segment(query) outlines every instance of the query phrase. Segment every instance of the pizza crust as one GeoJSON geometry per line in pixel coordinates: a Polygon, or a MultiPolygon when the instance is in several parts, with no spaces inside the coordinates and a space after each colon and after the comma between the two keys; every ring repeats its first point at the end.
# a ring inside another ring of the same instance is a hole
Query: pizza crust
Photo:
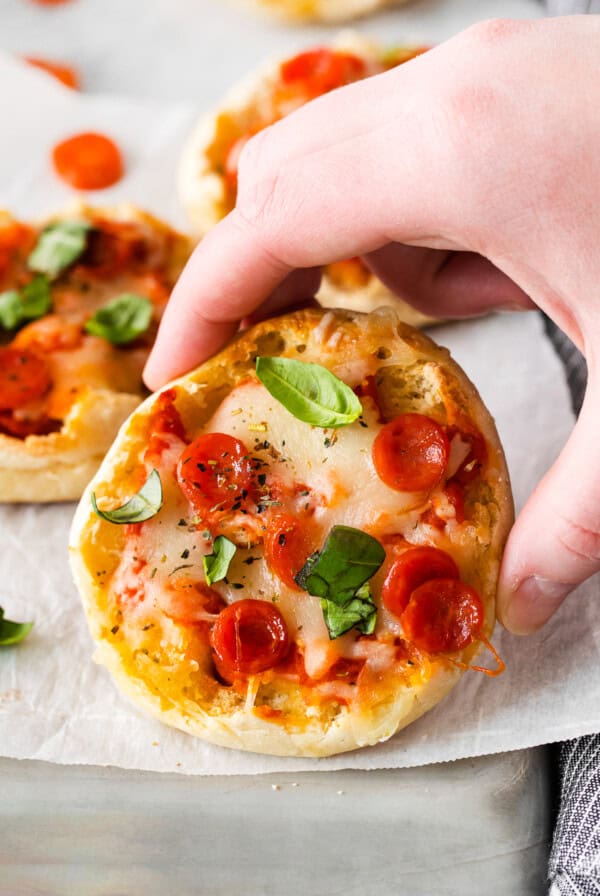
{"type": "MultiPolygon", "coordinates": [[[[41,503],[77,500],[111,444],[120,426],[142,399],[145,393],[134,394],[88,387],[73,404],[60,431],[46,435],[32,435],[22,439],[0,433],[0,502],[30,502],[41,503]]],[[[175,281],[191,251],[191,244],[188,238],[173,231],[169,225],[132,205],[123,203],[117,206],[102,209],[102,218],[120,222],[139,222],[159,233],[171,233],[175,238],[167,269],[169,278],[175,281]]],[[[47,219],[42,226],[64,219],[79,219],[89,217],[94,210],[82,203],[75,203],[66,210],[47,219]]],[[[8,226],[13,219],[7,212],[0,212],[0,226],[8,226]]]]}
{"type": "Polygon", "coordinates": [[[279,18],[293,22],[314,22],[339,23],[368,15],[391,6],[403,5],[408,0],[246,0],[246,5],[279,18]]]}
{"type": "MultiPolygon", "coordinates": [[[[327,756],[384,741],[440,701],[463,674],[443,656],[431,656],[405,678],[391,678],[370,697],[368,706],[337,706],[335,710],[293,715],[294,694],[272,694],[270,706],[292,705],[284,725],[256,713],[252,700],[232,701],[231,689],[220,685],[208,671],[199,692],[191,700],[187,667],[193,668],[192,678],[202,674],[202,660],[191,665],[186,652],[191,649],[186,628],[170,620],[156,637],[161,650],[167,642],[173,651],[169,668],[141,648],[140,633],[126,628],[116,632],[111,607],[110,578],[126,545],[122,528],[102,521],[91,511],[91,491],[119,505],[131,495],[130,473],[138,464],[148,437],[147,423],[157,396],[146,399],[125,424],[79,504],[70,534],[70,562],[97,648],[95,659],[110,670],[118,685],[134,702],[163,722],[218,745],[263,753],[294,756],[327,756]]],[[[496,587],[502,551],[514,515],[507,469],[495,427],[476,390],[448,353],[422,334],[402,323],[388,308],[371,315],[310,309],[260,324],[238,337],[220,354],[168,387],[176,390],[176,405],[187,428],[200,427],[234,386],[251,376],[255,354],[279,354],[338,368],[362,357],[379,357],[384,379],[382,395],[389,414],[430,411],[451,418],[466,413],[485,437],[488,448],[487,471],[473,515],[473,541],[468,580],[478,591],[485,607],[484,635],[489,638],[494,625],[496,587]]],[[[470,664],[481,646],[477,640],[455,657],[470,664]]]]}
{"type": "MultiPolygon", "coordinates": [[[[278,81],[282,59],[271,60],[232,88],[226,95],[220,105],[201,118],[185,143],[180,160],[178,174],[178,192],[194,232],[200,239],[228,213],[227,194],[224,179],[215,169],[210,150],[221,141],[223,130],[228,130],[230,118],[243,132],[253,120],[256,110],[265,106],[274,84],[278,81]]],[[[323,307],[341,308],[369,313],[384,305],[393,305],[402,319],[413,326],[421,327],[440,322],[423,314],[390,291],[378,278],[370,274],[366,283],[360,286],[342,285],[325,268],[317,299],[323,307]]],[[[378,61],[382,50],[377,44],[349,30],[341,34],[331,44],[335,50],[353,53],[369,61],[378,61]]]]}

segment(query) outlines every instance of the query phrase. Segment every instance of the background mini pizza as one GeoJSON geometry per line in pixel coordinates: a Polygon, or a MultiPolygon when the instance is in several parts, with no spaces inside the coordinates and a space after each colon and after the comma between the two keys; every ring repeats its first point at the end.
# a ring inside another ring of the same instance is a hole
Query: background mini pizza
{"type": "MultiPolygon", "coordinates": [[[[318,47],[270,64],[233,89],[211,115],[202,118],[186,144],[181,160],[179,174],[180,195],[196,234],[203,236],[234,207],[236,198],[238,161],[243,147],[253,135],[315,98],[336,88],[387,70],[411,59],[428,49],[423,47],[399,47],[386,50],[354,34],[346,34],[331,46],[318,47]]],[[[402,319],[418,327],[433,321],[392,295],[357,257],[328,265],[324,270],[323,282],[318,297],[323,306],[369,311],[391,302],[398,307],[402,319]]]]}
{"type": "Polygon", "coordinates": [[[407,0],[246,0],[246,4],[256,8],[261,11],[287,20],[297,22],[314,21],[338,23],[364,16],[388,7],[402,5],[407,0]]]}
{"type": "Polygon", "coordinates": [[[325,756],[385,740],[440,700],[487,645],[494,625],[496,584],[503,545],[512,519],[512,502],[505,462],[494,426],[475,389],[447,353],[386,309],[371,315],[307,310],[257,325],[204,365],[146,401],[126,423],[79,506],[71,534],[71,562],[101,662],[135,701],[166,723],[223,746],[284,755],[325,756]]]}
{"type": "Polygon", "coordinates": [[[5,213],[0,216],[0,501],[45,501],[77,499],[115,436],[118,427],[146,393],[140,376],[170,291],[190,251],[189,241],[153,217],[126,205],[103,211],[80,206],[40,227],[22,223],[5,213]]]}

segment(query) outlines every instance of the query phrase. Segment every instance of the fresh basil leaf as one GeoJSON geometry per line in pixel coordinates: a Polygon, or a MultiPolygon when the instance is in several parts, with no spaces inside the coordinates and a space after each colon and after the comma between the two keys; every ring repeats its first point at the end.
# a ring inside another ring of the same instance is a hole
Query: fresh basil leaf
{"type": "Polygon", "coordinates": [[[335,428],[351,424],[363,413],[361,403],[352,389],[323,366],[287,358],[275,357],[256,357],[256,372],[259,379],[271,394],[275,398],[295,417],[309,424],[326,428],[335,428]]]}
{"type": "Polygon", "coordinates": [[[16,328],[22,320],[22,302],[19,292],[15,290],[11,290],[0,293],[0,326],[6,330],[11,330],[16,328]]]}
{"type": "Polygon", "coordinates": [[[225,578],[229,568],[230,563],[237,550],[236,545],[224,536],[218,536],[214,541],[212,553],[203,557],[203,563],[206,582],[210,585],[225,578]]]}
{"type": "Polygon", "coordinates": [[[116,298],[100,309],[85,323],[85,330],[90,334],[101,337],[114,344],[126,344],[136,339],[148,329],[152,319],[153,307],[152,303],[148,298],[132,293],[124,293],[116,298]]]}
{"type": "Polygon", "coordinates": [[[22,314],[24,319],[31,320],[37,319],[45,315],[50,309],[52,304],[50,286],[47,276],[41,275],[34,278],[23,288],[21,293],[22,309],[22,314]]]}
{"type": "Polygon", "coordinates": [[[385,558],[385,550],[378,540],[360,530],[345,526],[334,526],[328,536],[321,552],[312,555],[294,579],[298,585],[312,595],[327,599],[343,607],[354,597],[359,589],[377,572],[385,558]]]}
{"type": "Polygon", "coordinates": [[[51,307],[51,297],[50,286],[47,278],[42,275],[33,278],[21,291],[11,290],[0,294],[0,326],[8,331],[14,329],[25,321],[38,319],[47,313],[51,307]]]}
{"type": "Polygon", "coordinates": [[[154,468],[137,494],[120,507],[109,511],[103,511],[98,508],[95,493],[90,494],[93,511],[102,519],[115,524],[138,523],[154,517],[162,507],[163,500],[162,485],[158,471],[154,468]]]}
{"type": "Polygon", "coordinates": [[[19,623],[8,620],[4,618],[4,610],[0,606],[0,646],[8,646],[17,644],[24,640],[31,630],[33,626],[33,622],[27,623],[19,623]]]}
{"type": "Polygon", "coordinates": [[[323,614],[331,640],[339,637],[354,627],[358,628],[363,634],[372,634],[375,628],[377,613],[377,606],[370,600],[362,600],[356,597],[342,608],[332,601],[325,599],[321,599],[323,614]]]}
{"type": "Polygon", "coordinates": [[[66,220],[57,222],[46,227],[42,232],[35,247],[29,256],[28,263],[30,270],[44,274],[53,279],[65,270],[79,258],[86,249],[88,234],[92,226],[89,222],[73,220],[66,220]]]}

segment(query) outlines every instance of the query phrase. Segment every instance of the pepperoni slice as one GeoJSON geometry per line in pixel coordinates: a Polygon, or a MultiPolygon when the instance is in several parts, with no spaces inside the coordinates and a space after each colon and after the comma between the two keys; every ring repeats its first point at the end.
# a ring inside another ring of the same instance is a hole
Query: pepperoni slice
{"type": "Polygon", "coordinates": [[[300,590],[294,579],[294,575],[298,573],[313,550],[315,546],[305,523],[288,514],[279,514],[269,524],[265,538],[264,552],[267,565],[289,588],[300,590]]]}
{"type": "Polygon", "coordinates": [[[448,579],[460,579],[460,574],[458,568],[451,556],[439,549],[427,546],[420,546],[404,551],[392,565],[384,581],[382,592],[383,602],[387,609],[399,618],[406,608],[413,592],[426,581],[439,578],[448,579]]]}
{"type": "MultiPolygon", "coordinates": [[[[0,277],[4,275],[12,262],[18,254],[19,250],[23,251],[31,248],[33,233],[32,229],[18,222],[10,222],[8,225],[0,228],[0,277]]],[[[10,283],[10,288],[14,285],[10,283]]],[[[5,288],[9,288],[8,284],[5,288]]]]}
{"type": "Polygon", "coordinates": [[[56,351],[69,351],[78,348],[84,340],[80,325],[54,314],[49,314],[39,319],[33,321],[20,330],[13,341],[13,346],[22,349],[26,349],[46,355],[56,351]]]}
{"type": "Polygon", "coordinates": [[[0,410],[13,410],[21,407],[43,396],[50,386],[51,380],[48,368],[43,359],[31,352],[10,347],[0,347],[0,410]]]}
{"type": "Polygon", "coordinates": [[[286,624],[279,610],[271,604],[261,600],[243,599],[232,604],[220,613],[210,635],[210,642],[216,666],[219,673],[225,680],[230,681],[237,675],[252,675],[272,668],[285,658],[289,648],[289,639],[286,624]]]}
{"type": "Polygon", "coordinates": [[[79,89],[79,79],[76,70],[71,67],[38,57],[26,56],[25,60],[28,64],[44,71],[54,77],[65,86],[75,90],[79,89]]]}
{"type": "Polygon", "coordinates": [[[136,262],[144,263],[147,259],[148,249],[142,232],[137,224],[130,222],[101,220],[97,220],[93,229],[88,236],[86,249],[78,263],[98,277],[109,277],[114,276],[134,266],[136,262]]]}
{"type": "Polygon", "coordinates": [[[449,453],[449,441],[442,427],[434,420],[424,415],[413,413],[407,413],[396,418],[383,426],[374,441],[372,451],[373,462],[378,475],[387,486],[400,491],[414,492],[431,490],[440,482],[446,469],[449,453]]]}
{"type": "Polygon", "coordinates": [[[123,162],[119,148],[111,139],[99,133],[85,132],[71,137],[55,146],[52,155],[54,167],[58,175],[67,183],[76,189],[86,190],[103,189],[115,184],[123,176],[123,162]]]}
{"type": "Polygon", "coordinates": [[[465,648],[476,638],[483,624],[484,618],[484,609],[481,599],[475,590],[461,581],[452,578],[428,580],[414,591],[402,616],[402,622],[406,637],[419,648],[431,653],[452,652],[465,648]]]}
{"type": "Polygon", "coordinates": [[[293,84],[301,82],[310,96],[317,96],[353,81],[360,79],[366,74],[366,66],[363,60],[352,54],[341,52],[337,52],[327,48],[320,48],[304,52],[283,63],[280,68],[281,78],[284,84],[293,84]]]}
{"type": "Polygon", "coordinates": [[[203,512],[232,510],[235,505],[245,500],[253,484],[253,463],[244,444],[239,440],[229,435],[220,433],[208,433],[197,438],[184,450],[177,464],[176,475],[180,488],[194,509],[203,512]]]}
{"type": "Polygon", "coordinates": [[[0,433],[17,438],[26,438],[31,435],[47,435],[51,433],[59,431],[62,427],[62,422],[58,420],[50,418],[45,415],[29,419],[18,419],[10,412],[0,412],[0,433]]]}

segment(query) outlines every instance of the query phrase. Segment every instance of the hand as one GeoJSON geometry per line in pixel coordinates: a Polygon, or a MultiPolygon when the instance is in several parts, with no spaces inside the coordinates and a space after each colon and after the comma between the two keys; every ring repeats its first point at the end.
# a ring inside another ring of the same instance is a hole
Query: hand
{"type": "Polygon", "coordinates": [[[525,634],[543,625],[573,587],[600,569],[600,386],[597,359],[600,334],[600,181],[597,170],[600,153],[600,15],[541,21],[496,21],[480,24],[426,54],[391,71],[324,96],[256,136],[241,154],[237,208],[199,245],[174,292],[146,370],[146,381],[154,388],[212,354],[234,333],[241,318],[273,311],[313,294],[318,285],[318,266],[360,254],[385,283],[424,312],[445,317],[473,315],[497,308],[542,308],[587,355],[590,380],[581,416],[564,451],[529,499],[509,537],[501,574],[498,613],[509,630],[525,634]]]}

